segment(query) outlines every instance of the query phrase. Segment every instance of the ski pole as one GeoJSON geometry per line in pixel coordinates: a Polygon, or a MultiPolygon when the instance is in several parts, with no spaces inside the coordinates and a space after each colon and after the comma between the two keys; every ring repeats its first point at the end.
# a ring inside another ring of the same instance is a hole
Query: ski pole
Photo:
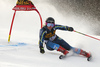
{"type": "Polygon", "coordinates": [[[100,39],[94,37],[80,32],[74,30],[74,32],[84,35],[91,38],[95,39],[100,41],[100,39]]]}

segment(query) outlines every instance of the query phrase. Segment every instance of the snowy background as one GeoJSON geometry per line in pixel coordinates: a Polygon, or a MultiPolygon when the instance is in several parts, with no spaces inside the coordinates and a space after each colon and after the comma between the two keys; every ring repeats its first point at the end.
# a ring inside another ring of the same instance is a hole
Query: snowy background
{"type": "MultiPolygon", "coordinates": [[[[34,11],[27,12],[21,11],[23,12],[17,12],[16,15],[12,31],[11,40],[10,44],[9,42],[8,44],[8,38],[10,26],[12,19],[14,11],[12,9],[16,4],[16,0],[1,0],[0,3],[0,67],[41,67],[96,67],[100,67],[100,53],[99,55],[100,49],[100,41],[95,40],[85,36],[78,34],[74,32],[62,31],[59,30],[55,33],[58,35],[66,41],[72,46],[80,48],[87,51],[88,53],[90,50],[91,54],[92,52],[93,58],[90,62],[87,61],[85,57],[74,55],[75,56],[70,56],[70,54],[67,58],[60,60],[58,56],[62,54],[56,51],[48,51],[45,47],[45,54],[40,54],[38,46],[39,34],[40,24],[40,20],[38,14],[34,11]],[[19,42],[22,45],[18,45],[19,42]]],[[[68,0],[64,1],[66,0],[32,0],[36,7],[39,11],[43,19],[43,24],[45,23],[45,19],[50,16],[55,18],[55,20],[57,24],[66,25],[74,27],[75,30],[85,33],[100,39],[99,24],[99,18],[98,14],[96,17],[96,13],[100,14],[99,13],[99,9],[97,4],[95,7],[95,3],[98,4],[99,2],[98,3],[94,0],[90,2],[85,2],[86,0],[83,1],[81,0],[78,2],[75,0],[72,1],[68,0]],[[94,7],[94,9],[89,9],[90,7],[94,7]],[[89,5],[90,6],[85,6],[85,5],[89,5]],[[86,9],[84,8],[87,7],[86,9]],[[81,5],[82,4],[84,5],[81,5]],[[98,9],[95,9],[96,8],[98,9]]]]}

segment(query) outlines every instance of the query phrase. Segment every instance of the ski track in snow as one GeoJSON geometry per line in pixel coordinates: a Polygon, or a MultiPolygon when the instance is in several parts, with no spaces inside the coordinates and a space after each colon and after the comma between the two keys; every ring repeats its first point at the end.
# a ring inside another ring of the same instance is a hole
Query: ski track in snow
{"type": "MultiPolygon", "coordinates": [[[[97,42],[92,42],[92,44],[90,44],[89,48],[90,47],[88,50],[88,46],[85,45],[86,48],[83,48],[89,51],[90,50],[93,56],[92,60],[89,62],[87,61],[85,57],[82,56],[72,55],[73,56],[69,55],[64,59],[60,60],[59,58],[59,54],[60,55],[62,54],[56,51],[49,51],[45,48],[46,53],[45,54],[41,54],[39,53],[39,49],[37,44],[28,44],[27,42],[27,45],[21,46],[10,46],[0,47],[0,66],[3,67],[32,67],[30,66],[39,67],[52,67],[50,66],[54,67],[56,66],[60,67],[65,66],[74,67],[72,66],[76,67],[80,67],[84,66],[86,67],[90,66],[92,67],[96,66],[99,67],[100,56],[99,52],[100,50],[99,44],[98,40],[97,42]],[[94,46],[95,43],[95,48],[94,46]]],[[[5,41],[6,44],[5,44],[1,42],[0,43],[1,44],[3,45],[8,45],[9,43],[7,44],[7,42],[5,41]]],[[[91,43],[91,40],[90,43],[88,40],[88,44],[91,43]]],[[[10,44],[15,44],[16,42],[12,43],[10,44]]]]}

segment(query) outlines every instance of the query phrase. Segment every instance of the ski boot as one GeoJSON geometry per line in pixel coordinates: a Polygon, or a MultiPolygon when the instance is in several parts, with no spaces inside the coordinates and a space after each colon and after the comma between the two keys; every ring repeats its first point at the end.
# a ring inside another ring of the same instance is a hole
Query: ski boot
{"type": "Polygon", "coordinates": [[[80,55],[82,55],[86,57],[87,57],[87,61],[90,61],[92,56],[91,53],[89,53],[85,51],[81,50],[80,55]]]}
{"type": "Polygon", "coordinates": [[[57,51],[59,51],[63,53],[65,55],[60,55],[59,58],[60,59],[64,58],[69,52],[64,48],[60,46],[57,51]]]}

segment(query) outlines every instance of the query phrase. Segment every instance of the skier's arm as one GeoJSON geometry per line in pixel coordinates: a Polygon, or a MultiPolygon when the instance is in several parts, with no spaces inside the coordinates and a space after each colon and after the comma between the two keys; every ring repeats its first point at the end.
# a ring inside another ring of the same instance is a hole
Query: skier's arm
{"type": "Polygon", "coordinates": [[[44,40],[45,30],[44,32],[42,28],[40,31],[40,36],[39,45],[40,51],[41,53],[45,53],[43,45],[44,40]]]}
{"type": "Polygon", "coordinates": [[[55,25],[55,29],[64,30],[73,31],[74,29],[72,27],[60,25],[55,25]]]}

